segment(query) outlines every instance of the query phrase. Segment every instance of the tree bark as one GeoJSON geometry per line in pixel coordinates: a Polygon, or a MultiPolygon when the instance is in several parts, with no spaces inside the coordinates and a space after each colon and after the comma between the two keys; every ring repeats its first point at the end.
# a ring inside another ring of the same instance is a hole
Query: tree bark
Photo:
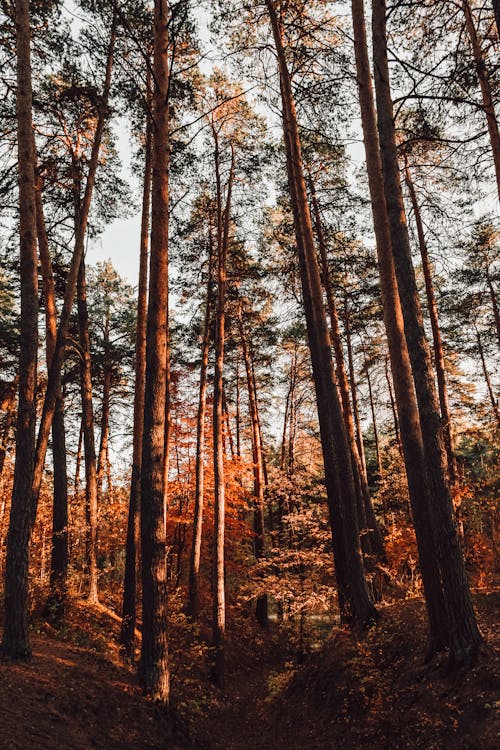
{"type": "Polygon", "coordinates": [[[168,274],[169,134],[168,89],[169,85],[168,32],[169,9],[166,0],[154,0],[154,65],[152,175],[152,205],[150,275],[146,343],[146,361],[140,504],[142,565],[142,608],[143,620],[140,674],[144,689],[151,698],[165,704],[169,702],[169,678],[167,622],[168,618],[165,521],[164,514],[165,407],[166,401],[166,359],[168,316],[168,274]]]}
{"type": "MultiPolygon", "coordinates": [[[[68,537],[68,490],[64,412],[64,402],[59,378],[59,386],[52,426],[53,486],[53,508],[50,580],[50,591],[46,606],[47,615],[52,619],[59,620],[64,614],[67,596],[67,580],[69,560],[68,537]]],[[[57,312],[55,296],[55,286],[47,236],[42,201],[42,185],[38,179],[35,197],[38,244],[45,302],[46,341],[46,354],[47,368],[50,368],[55,351],[57,336],[57,312]]]]}
{"type": "MultiPolygon", "coordinates": [[[[253,488],[254,504],[254,549],[257,562],[265,556],[265,531],[264,508],[264,480],[262,450],[258,411],[258,407],[254,385],[252,362],[243,322],[241,304],[239,300],[238,305],[238,326],[247,379],[248,398],[252,430],[252,456],[254,484],[253,488]]],[[[260,627],[268,628],[268,602],[266,594],[260,594],[257,599],[255,615],[260,627]]]]}
{"type": "Polygon", "coordinates": [[[433,339],[434,356],[438,387],[439,400],[441,413],[441,422],[448,463],[449,482],[454,485],[457,479],[456,461],[453,449],[453,441],[451,423],[443,345],[436,301],[430,261],[419,204],[407,159],[405,159],[405,179],[414,213],[425,284],[427,302],[433,339]]]}
{"type": "Polygon", "coordinates": [[[477,624],[469,589],[447,476],[446,454],[440,423],[439,405],[435,388],[429,348],[425,335],[418,293],[412,261],[398,165],[393,106],[390,88],[386,32],[386,11],[385,0],[373,0],[373,48],[378,121],[384,188],[389,222],[392,250],[403,314],[405,334],[415,385],[424,451],[427,484],[429,491],[431,516],[447,615],[447,644],[450,650],[450,660],[452,664],[467,663],[475,658],[482,640],[477,624]]]}
{"type": "MultiPolygon", "coordinates": [[[[146,135],[140,246],[136,335],[135,350],[135,376],[132,469],[127,526],[125,567],[121,626],[119,642],[126,656],[130,659],[134,655],[136,619],[137,577],[139,566],[140,524],[139,514],[141,477],[146,356],[146,333],[149,241],[152,165],[152,133],[151,118],[148,110],[146,117],[146,135]]],[[[147,76],[146,97],[149,109],[151,102],[151,84],[149,75],[147,76]]]]}
{"type": "Polygon", "coordinates": [[[290,76],[287,65],[281,27],[274,2],[266,0],[278,60],[282,105],[283,126],[289,185],[301,276],[303,297],[320,427],[328,502],[330,512],[339,602],[342,620],[360,625],[373,621],[376,612],[369,595],[363,568],[356,512],[356,497],[349,449],[333,369],[330,340],[323,303],[320,277],[307,196],[299,135],[290,76]]]}
{"type": "Polygon", "coordinates": [[[492,90],[480,40],[477,33],[469,0],[462,0],[462,8],[465,18],[467,31],[471,45],[475,64],[476,71],[479,81],[482,100],[482,108],[485,114],[490,141],[496,177],[498,195],[500,201],[500,133],[493,100],[492,90]]]}
{"type": "Polygon", "coordinates": [[[98,603],[98,576],[97,553],[98,505],[97,469],[94,428],[94,416],[92,390],[91,356],[86,288],[85,266],[83,258],[79,273],[77,294],[78,300],[78,314],[79,336],[81,355],[80,373],[85,464],[85,490],[86,500],[85,504],[86,526],[86,562],[89,579],[88,601],[92,603],[98,603]]]}
{"type": "Polygon", "coordinates": [[[216,684],[223,689],[225,680],[225,572],[224,568],[225,552],[225,487],[223,433],[223,375],[225,332],[225,308],[226,262],[229,234],[232,191],[235,165],[235,152],[231,146],[231,164],[228,182],[225,210],[222,209],[222,193],[220,171],[220,156],[218,134],[213,124],[212,128],[215,144],[215,162],[217,205],[217,299],[215,337],[215,360],[213,410],[213,456],[214,478],[214,515],[213,590],[213,634],[214,654],[213,677],[216,684]]]}
{"type": "Polygon", "coordinates": [[[213,244],[211,226],[209,218],[209,254],[205,312],[201,356],[197,421],[197,432],[195,470],[195,498],[189,580],[188,599],[188,613],[192,619],[197,619],[200,608],[199,585],[199,573],[200,567],[204,504],[205,432],[207,389],[207,380],[210,340],[210,328],[212,304],[212,295],[211,291],[213,271],[213,244]]]}
{"type": "Polygon", "coordinates": [[[481,339],[480,334],[477,328],[475,328],[477,345],[482,367],[484,377],[493,413],[498,424],[500,427],[500,413],[493,389],[490,377],[487,368],[483,345],[481,339]]]}
{"type": "MultiPolygon", "coordinates": [[[[355,419],[357,407],[357,401],[352,381],[350,387],[344,360],[337,307],[329,273],[326,245],[318,202],[312,177],[309,172],[311,198],[318,242],[321,273],[329,314],[331,335],[335,359],[337,380],[342,404],[343,416],[351,455],[352,467],[356,490],[356,495],[358,522],[361,534],[361,543],[363,551],[367,554],[374,552],[380,557],[384,558],[384,548],[382,538],[371,503],[366,475],[366,467],[364,457],[364,449],[360,429],[355,431],[355,419]],[[350,392],[352,392],[353,405],[351,409],[350,392]],[[371,534],[366,534],[369,525],[371,534]]],[[[350,334],[348,338],[348,353],[350,350],[350,334]]],[[[346,328],[346,334],[350,332],[346,328]]]]}
{"type": "Polygon", "coordinates": [[[415,530],[429,622],[429,639],[430,653],[446,647],[446,636],[443,594],[440,581],[439,568],[433,535],[429,496],[425,478],[426,474],[421,430],[411,368],[405,336],[402,313],[391,249],[391,237],[384,194],[381,159],[369,59],[368,54],[363,0],[352,0],[353,29],[359,99],[368,178],[376,243],[384,319],[395,391],[397,412],[415,530]]]}
{"type": "Polygon", "coordinates": [[[3,652],[10,657],[18,659],[28,658],[31,654],[28,629],[28,603],[29,545],[36,509],[30,490],[35,459],[35,436],[38,334],[38,291],[35,187],[35,153],[33,148],[30,9],[28,0],[17,0],[15,5],[16,37],[17,89],[16,104],[18,160],[20,265],[21,295],[18,410],[17,419],[15,468],[7,545],[5,581],[5,617],[2,647],[3,652]]]}

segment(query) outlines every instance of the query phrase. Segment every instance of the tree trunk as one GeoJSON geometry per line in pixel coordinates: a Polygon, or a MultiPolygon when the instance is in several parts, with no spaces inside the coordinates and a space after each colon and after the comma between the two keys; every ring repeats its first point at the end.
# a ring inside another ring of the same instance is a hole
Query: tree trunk
{"type": "Polygon", "coordinates": [[[33,146],[30,12],[28,0],[16,0],[16,17],[17,95],[16,99],[18,159],[21,305],[20,328],[19,387],[14,480],[7,545],[5,581],[5,618],[2,649],[7,656],[18,659],[28,658],[31,654],[28,629],[28,604],[29,542],[36,512],[36,505],[30,492],[35,456],[35,436],[38,334],[38,291],[35,190],[35,155],[33,146]]]}
{"type": "Polygon", "coordinates": [[[429,490],[430,508],[447,615],[447,643],[452,663],[465,663],[474,659],[482,639],[477,624],[470,594],[447,476],[446,454],[440,423],[439,405],[435,388],[429,348],[425,335],[418,293],[412,261],[399,173],[386,41],[386,11],[385,0],[373,0],[373,48],[379,134],[384,185],[393,255],[404,320],[404,327],[415,385],[424,451],[427,485],[429,490]]]}
{"type": "MultiPolygon", "coordinates": [[[[252,451],[254,484],[253,488],[254,502],[254,549],[257,562],[265,557],[265,532],[264,509],[264,481],[261,436],[259,426],[258,406],[254,386],[252,361],[242,319],[241,302],[238,302],[238,326],[247,379],[248,397],[252,429],[252,451]]],[[[260,626],[264,628],[268,628],[268,602],[266,594],[260,594],[257,599],[255,616],[260,626]]]]}
{"type": "Polygon", "coordinates": [[[365,351],[363,347],[364,363],[364,368],[367,380],[368,391],[374,436],[375,450],[377,469],[378,477],[381,478],[381,463],[380,448],[376,416],[372,385],[370,373],[370,369],[367,364],[365,351]]]}
{"type": "MultiPolygon", "coordinates": [[[[100,439],[97,466],[97,484],[98,498],[102,503],[104,477],[106,469],[109,446],[109,426],[110,408],[111,386],[111,368],[109,360],[109,319],[105,320],[104,337],[104,374],[101,410],[100,439]]],[[[108,496],[110,489],[108,482],[108,496]]]]}
{"type": "MultiPolygon", "coordinates": [[[[130,659],[134,655],[136,619],[137,577],[139,565],[140,525],[139,513],[141,477],[146,356],[146,333],[150,213],[152,166],[152,135],[151,118],[148,110],[146,117],[146,134],[140,248],[135,355],[135,376],[132,469],[127,526],[125,567],[121,626],[119,642],[126,656],[130,659]]],[[[146,87],[146,97],[149,109],[151,103],[151,77],[148,71],[146,87]]]]}
{"type": "Polygon", "coordinates": [[[235,152],[231,147],[231,164],[228,184],[225,210],[222,209],[222,195],[218,135],[214,126],[212,128],[215,144],[215,161],[217,204],[217,302],[215,336],[215,362],[213,408],[213,455],[214,477],[214,515],[213,592],[213,632],[214,656],[213,677],[216,684],[223,689],[225,680],[225,572],[224,568],[225,552],[225,486],[223,436],[223,374],[225,331],[225,306],[226,260],[229,236],[231,202],[235,163],[235,152]]]}
{"type": "Polygon", "coordinates": [[[341,615],[344,622],[350,621],[359,625],[373,621],[376,612],[370,599],[364,573],[356,511],[356,497],[349,449],[333,369],[330,340],[322,296],[321,283],[306,190],[299,135],[291,83],[279,20],[273,0],[266,0],[278,60],[282,105],[283,126],[290,193],[301,276],[303,297],[320,427],[328,502],[331,518],[332,536],[341,615]]]}
{"type": "Polygon", "coordinates": [[[201,357],[197,422],[197,434],[195,468],[195,500],[190,565],[188,599],[188,612],[192,619],[197,619],[200,609],[199,586],[199,576],[201,553],[204,501],[205,435],[207,383],[207,376],[209,356],[212,297],[211,291],[213,271],[213,244],[211,226],[209,218],[209,252],[208,275],[204,324],[201,357]]]}
{"type": "Polygon", "coordinates": [[[498,194],[500,201],[500,135],[498,123],[496,116],[491,86],[482,48],[481,43],[476,30],[469,0],[462,0],[462,8],[465,18],[467,31],[471,45],[475,64],[476,71],[479,81],[482,100],[482,108],[485,114],[492,152],[495,171],[498,194]]]}
{"type": "Polygon", "coordinates": [[[81,204],[80,219],[76,230],[75,245],[67,278],[62,310],[60,316],[55,352],[49,371],[41,418],[37,438],[35,464],[31,491],[35,514],[43,475],[46,453],[53,415],[56,407],[59,377],[64,357],[69,325],[77,284],[78,275],[83,255],[90,208],[92,199],[104,128],[109,114],[108,107],[116,32],[116,15],[114,12],[110,36],[105,77],[98,118],[92,148],[84,194],[81,204]]]}
{"type": "Polygon", "coordinates": [[[146,360],[140,503],[142,565],[142,608],[143,620],[140,674],[144,689],[151,698],[165,704],[169,702],[169,679],[167,623],[168,619],[165,521],[164,514],[164,482],[167,331],[168,323],[168,277],[169,133],[168,92],[169,85],[168,38],[169,9],[166,0],[154,0],[154,65],[152,179],[151,258],[146,343],[146,360]]]}
{"type": "Polygon", "coordinates": [[[90,603],[98,603],[97,532],[98,526],[98,501],[97,470],[94,427],[94,417],[92,391],[91,358],[86,288],[85,265],[82,259],[78,281],[78,317],[81,358],[80,376],[81,384],[82,416],[85,455],[86,501],[85,505],[86,523],[86,557],[87,571],[89,578],[89,587],[88,598],[90,603]]]}
{"type": "Polygon", "coordinates": [[[488,372],[482,343],[479,331],[475,327],[476,339],[486,386],[492,407],[492,410],[498,425],[500,426],[500,413],[493,389],[490,376],[488,372]]]}
{"type": "MultiPolygon", "coordinates": [[[[47,615],[52,619],[58,620],[63,616],[67,597],[67,579],[69,559],[68,540],[68,490],[64,412],[64,403],[59,378],[59,386],[52,426],[53,484],[53,509],[50,584],[50,591],[46,607],[47,615]]],[[[46,337],[46,354],[47,368],[50,368],[55,351],[57,335],[57,311],[55,297],[55,287],[44,216],[40,181],[36,190],[36,212],[38,244],[43,283],[45,303],[46,337]]]]}
{"type": "MultiPolygon", "coordinates": [[[[361,534],[361,543],[363,551],[368,554],[374,551],[383,557],[384,553],[382,539],[371,504],[366,477],[366,469],[362,440],[356,438],[353,410],[356,414],[357,403],[356,396],[353,390],[353,409],[350,402],[350,390],[345,364],[341,340],[338,312],[329,273],[326,245],[318,202],[312,177],[309,171],[309,178],[312,204],[318,241],[321,274],[330,318],[330,328],[336,367],[337,381],[341,399],[344,421],[351,454],[352,466],[356,490],[358,521],[361,534]],[[367,515],[370,515],[370,526],[372,530],[370,534],[362,533],[367,529],[368,523],[367,515]]],[[[348,343],[348,352],[350,345],[350,337],[348,343]]]]}
{"type": "Polygon", "coordinates": [[[454,455],[451,422],[446,375],[443,345],[439,321],[430,261],[419,204],[408,163],[405,158],[405,180],[409,193],[414,213],[425,284],[427,301],[433,339],[434,357],[436,370],[443,436],[447,455],[449,478],[452,487],[457,479],[456,460],[454,455]]]}
{"type": "Polygon", "coordinates": [[[391,238],[384,193],[382,170],[367,43],[363,0],[352,0],[353,29],[359,99],[368,178],[371,201],[383,305],[384,321],[388,343],[392,373],[396,396],[396,404],[413,518],[416,534],[420,565],[429,621],[430,636],[429,641],[430,653],[445,647],[446,641],[443,594],[440,582],[439,569],[434,541],[429,498],[425,478],[425,469],[422,437],[410,363],[404,332],[402,313],[391,250],[391,238]]]}

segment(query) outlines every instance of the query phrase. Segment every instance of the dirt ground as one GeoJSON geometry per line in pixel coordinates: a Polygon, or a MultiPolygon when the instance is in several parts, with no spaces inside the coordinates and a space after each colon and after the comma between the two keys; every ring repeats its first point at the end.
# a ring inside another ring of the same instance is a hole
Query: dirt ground
{"type": "Polygon", "coordinates": [[[500,747],[497,613],[499,598],[497,594],[477,596],[481,624],[489,645],[474,670],[449,676],[443,663],[424,664],[425,630],[423,603],[415,600],[381,608],[381,623],[361,642],[339,629],[332,633],[319,652],[314,653],[298,666],[288,645],[275,633],[265,636],[249,625],[228,635],[228,677],[225,691],[215,689],[206,678],[209,670],[192,671],[187,684],[188,665],[174,657],[173,690],[181,686],[170,721],[163,710],[147,701],[137,687],[133,669],[121,663],[115,643],[119,618],[108,608],[92,609],[82,602],[74,602],[68,623],[57,631],[35,619],[33,635],[33,659],[25,664],[0,661],[0,750],[37,750],[182,750],[187,747],[202,750],[345,750],[421,748],[425,750],[493,750],[500,747]]]}

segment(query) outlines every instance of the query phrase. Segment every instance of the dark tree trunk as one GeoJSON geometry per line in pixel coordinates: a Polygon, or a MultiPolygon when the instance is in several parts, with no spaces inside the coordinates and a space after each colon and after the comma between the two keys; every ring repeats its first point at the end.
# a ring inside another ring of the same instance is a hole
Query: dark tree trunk
{"type": "Polygon", "coordinates": [[[154,64],[152,182],[151,254],[146,343],[146,360],[140,503],[142,570],[142,610],[143,620],[140,674],[143,687],[150,697],[162,703],[169,702],[169,681],[167,621],[168,614],[164,499],[165,423],[168,308],[168,272],[169,140],[168,91],[169,84],[168,35],[169,8],[166,0],[154,0],[154,64]]]}
{"type": "MultiPolygon", "coordinates": [[[[120,630],[119,642],[126,656],[130,659],[134,657],[135,630],[137,615],[137,577],[139,564],[140,524],[139,516],[141,475],[146,355],[146,331],[149,239],[152,165],[152,138],[151,117],[147,114],[143,192],[140,248],[135,356],[134,418],[132,468],[127,525],[126,550],[121,629],[120,630]]],[[[148,74],[146,95],[149,106],[151,104],[150,79],[148,74]]]]}
{"type": "Polygon", "coordinates": [[[97,470],[94,427],[94,417],[92,391],[91,361],[86,288],[85,265],[82,259],[78,281],[78,319],[81,356],[80,378],[81,384],[82,416],[85,456],[85,488],[86,500],[85,504],[86,526],[86,561],[89,584],[88,598],[91,603],[98,603],[97,532],[98,526],[98,503],[97,470]]]}
{"type": "Polygon", "coordinates": [[[209,252],[208,275],[204,324],[201,357],[197,422],[197,434],[195,468],[195,499],[189,579],[188,604],[188,613],[194,620],[198,617],[200,608],[199,585],[204,502],[205,437],[206,406],[207,396],[207,377],[210,341],[210,328],[212,305],[212,295],[211,291],[213,271],[213,249],[212,230],[209,218],[209,252]]]}
{"type": "Polygon", "coordinates": [[[384,185],[394,262],[404,321],[404,328],[412,369],[420,419],[426,470],[426,477],[430,500],[430,508],[447,615],[447,643],[452,663],[465,663],[474,659],[482,640],[477,624],[470,594],[447,476],[446,453],[441,429],[439,407],[433,376],[429,347],[425,336],[419,298],[412,261],[399,173],[392,100],[390,88],[386,33],[386,0],[373,0],[373,48],[379,134],[384,185]]]}
{"type": "Polygon", "coordinates": [[[302,289],[320,427],[328,502],[331,518],[332,535],[340,608],[343,621],[362,625],[374,620],[376,613],[370,598],[364,573],[356,511],[356,496],[350,454],[333,369],[330,340],[323,302],[321,284],[305,182],[299,135],[290,76],[287,65],[282,33],[274,2],[266,0],[278,61],[281,92],[283,125],[289,184],[302,284],[302,289]]]}
{"type": "Polygon", "coordinates": [[[409,193],[414,213],[425,284],[427,302],[432,331],[435,366],[436,370],[443,437],[447,454],[449,478],[451,485],[455,484],[457,477],[456,462],[453,449],[453,443],[446,374],[443,345],[436,301],[430,261],[419,204],[408,163],[405,160],[405,180],[409,193]]]}
{"type": "MultiPolygon", "coordinates": [[[[29,527],[27,535],[23,540],[19,540],[19,554],[23,554],[22,549],[27,543],[35,521],[38,499],[44,471],[46,453],[53,418],[60,390],[60,373],[64,358],[70,320],[84,248],[89,212],[92,199],[103,133],[108,114],[108,105],[113,63],[113,56],[116,37],[116,15],[114,12],[110,36],[103,92],[101,97],[97,122],[92,148],[85,189],[80,211],[80,219],[76,228],[75,245],[67,278],[64,299],[57,333],[56,346],[49,371],[36,445],[34,468],[30,479],[31,483],[30,496],[26,500],[30,508],[28,523],[29,527]]],[[[27,590],[19,595],[20,607],[27,603],[27,590]]],[[[27,578],[22,586],[27,586],[27,578]]]]}
{"type": "Polygon", "coordinates": [[[19,371],[19,387],[14,480],[7,545],[5,581],[5,617],[2,650],[8,657],[24,659],[31,655],[28,628],[28,604],[29,542],[36,514],[36,503],[30,491],[35,458],[35,436],[38,334],[38,291],[35,188],[35,154],[33,144],[31,62],[30,43],[31,37],[29,0],[16,0],[17,112],[20,264],[21,299],[19,371]]]}
{"type": "MultiPolygon", "coordinates": [[[[60,383],[52,425],[53,487],[53,511],[50,580],[50,591],[46,607],[47,615],[52,619],[59,619],[63,616],[67,595],[67,579],[69,559],[68,540],[68,491],[64,413],[64,403],[60,383]]],[[[38,183],[36,193],[36,210],[38,243],[44,290],[46,329],[46,351],[47,367],[50,368],[55,350],[57,337],[57,313],[55,297],[55,288],[42,202],[41,185],[38,183]]]]}
{"type": "Polygon", "coordinates": [[[425,479],[426,472],[420,424],[411,368],[404,332],[403,320],[391,248],[391,237],[385,201],[382,168],[368,52],[363,0],[352,0],[352,8],[357,79],[366,162],[376,242],[385,327],[387,336],[396,401],[399,424],[413,518],[416,534],[420,566],[429,620],[431,653],[446,647],[446,632],[444,612],[444,602],[434,538],[428,490],[425,479]]]}
{"type": "MultiPolygon", "coordinates": [[[[344,421],[351,454],[352,466],[356,489],[357,510],[363,551],[368,554],[375,552],[379,557],[384,558],[384,549],[382,537],[375,516],[369,493],[366,474],[366,468],[361,431],[357,417],[357,400],[353,380],[353,373],[351,373],[351,388],[348,380],[341,340],[338,312],[329,272],[326,245],[318,202],[312,178],[309,174],[312,203],[318,242],[321,273],[330,319],[330,328],[336,367],[337,380],[341,398],[344,421]],[[352,392],[352,409],[350,399],[350,392],[352,392]],[[365,534],[369,526],[370,534],[365,534]]],[[[347,326],[346,331],[350,366],[352,361],[350,331],[347,326]]]]}
{"type": "MultiPolygon", "coordinates": [[[[256,560],[261,560],[265,555],[265,531],[264,508],[264,480],[261,439],[259,424],[258,407],[254,385],[252,360],[244,328],[240,301],[238,307],[238,325],[243,356],[246,370],[249,406],[252,429],[252,456],[254,485],[253,489],[254,501],[254,548],[256,560]]],[[[266,594],[260,594],[257,599],[255,616],[262,628],[268,627],[268,602],[266,594]]]]}

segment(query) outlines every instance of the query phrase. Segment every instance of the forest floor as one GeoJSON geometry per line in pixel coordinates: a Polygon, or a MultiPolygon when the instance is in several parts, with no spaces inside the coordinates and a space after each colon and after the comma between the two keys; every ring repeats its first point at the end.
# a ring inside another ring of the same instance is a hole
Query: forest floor
{"type": "Polygon", "coordinates": [[[423,603],[417,599],[381,607],[380,624],[361,641],[340,630],[333,631],[321,648],[297,665],[288,640],[272,632],[264,637],[248,618],[229,629],[226,690],[211,687],[206,666],[207,652],[185,642],[192,634],[181,632],[174,647],[172,687],[176,700],[170,722],[162,710],[145,699],[137,687],[133,670],[121,662],[116,644],[119,620],[110,608],[92,608],[81,601],[73,601],[67,622],[57,630],[35,617],[33,628],[33,660],[24,664],[0,661],[0,750],[183,750],[191,747],[201,750],[374,750],[412,748],[426,750],[493,750],[500,747],[499,634],[495,626],[500,595],[492,593],[475,596],[481,624],[489,644],[476,667],[464,673],[448,674],[443,663],[424,664],[425,626],[423,603]]]}

